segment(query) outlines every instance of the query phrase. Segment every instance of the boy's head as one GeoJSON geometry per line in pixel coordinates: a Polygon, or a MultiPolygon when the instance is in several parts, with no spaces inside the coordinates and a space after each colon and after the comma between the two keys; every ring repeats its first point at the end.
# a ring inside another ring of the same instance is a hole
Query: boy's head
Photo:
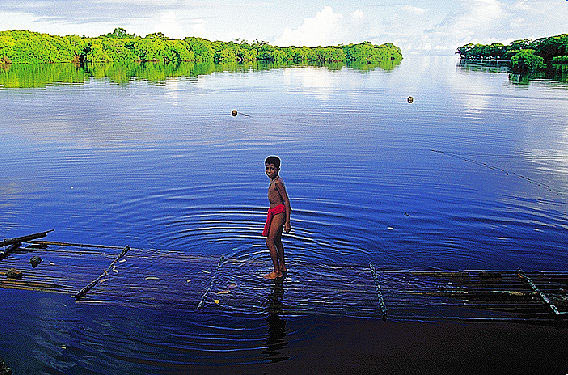
{"type": "Polygon", "coordinates": [[[279,169],[280,167],[281,162],[279,158],[280,157],[274,156],[268,156],[265,161],[265,165],[272,164],[274,165],[276,169],[279,169]]]}

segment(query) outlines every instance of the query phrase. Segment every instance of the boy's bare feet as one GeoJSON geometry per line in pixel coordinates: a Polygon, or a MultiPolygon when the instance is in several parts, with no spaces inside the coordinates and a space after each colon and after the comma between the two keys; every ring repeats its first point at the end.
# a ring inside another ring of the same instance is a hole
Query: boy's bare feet
{"type": "Polygon", "coordinates": [[[268,274],[264,275],[264,278],[267,279],[272,280],[283,276],[281,272],[277,272],[273,271],[268,274]]]}

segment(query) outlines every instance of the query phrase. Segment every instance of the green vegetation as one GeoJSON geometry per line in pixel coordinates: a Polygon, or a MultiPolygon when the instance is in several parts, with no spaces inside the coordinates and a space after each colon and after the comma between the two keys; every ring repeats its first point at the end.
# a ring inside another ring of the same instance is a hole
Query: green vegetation
{"type": "Polygon", "coordinates": [[[0,31],[0,87],[43,87],[55,83],[82,83],[91,78],[105,78],[116,83],[126,83],[134,79],[141,79],[153,82],[163,82],[170,77],[196,77],[218,71],[237,71],[260,70],[291,65],[324,64],[329,70],[340,69],[346,65],[362,71],[380,68],[390,70],[400,63],[402,56],[399,48],[390,43],[375,45],[368,42],[330,47],[276,47],[265,42],[238,40],[230,42],[212,41],[203,38],[189,37],[182,39],[169,39],[161,33],[154,33],[142,37],[127,33],[125,29],[117,28],[112,32],[95,38],[75,36],[57,36],[22,30],[0,31]]]}
{"type": "Polygon", "coordinates": [[[319,64],[336,62],[366,64],[375,64],[386,61],[400,62],[402,58],[400,48],[389,43],[377,45],[367,42],[355,44],[321,47],[277,47],[261,41],[248,42],[243,40],[228,42],[214,41],[193,37],[181,39],[169,39],[161,33],[154,33],[142,37],[127,33],[123,28],[117,28],[111,33],[92,38],[73,35],[65,36],[58,36],[22,30],[0,31],[0,64],[28,64],[66,62],[147,62],[151,61],[172,62],[192,61],[198,63],[242,63],[259,61],[273,63],[315,63],[319,64]]]}
{"type": "Polygon", "coordinates": [[[556,72],[566,70],[562,65],[568,64],[568,34],[563,34],[550,37],[542,38],[534,40],[526,39],[515,40],[510,45],[504,45],[500,43],[494,43],[487,45],[470,43],[457,48],[457,53],[459,53],[461,59],[485,62],[490,61],[505,60],[511,64],[511,70],[516,73],[527,74],[543,71],[556,72]]]}
{"type": "Polygon", "coordinates": [[[516,72],[527,73],[534,73],[539,71],[545,68],[544,59],[540,56],[535,55],[535,50],[531,49],[526,49],[518,52],[512,56],[511,60],[511,64],[512,70],[516,72]]]}

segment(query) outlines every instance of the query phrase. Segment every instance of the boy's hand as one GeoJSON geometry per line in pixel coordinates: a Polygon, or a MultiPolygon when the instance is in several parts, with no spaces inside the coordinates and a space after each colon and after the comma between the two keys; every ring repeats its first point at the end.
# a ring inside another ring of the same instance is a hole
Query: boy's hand
{"type": "Polygon", "coordinates": [[[290,222],[286,222],[284,225],[284,230],[287,234],[288,233],[291,231],[291,226],[290,222]]]}

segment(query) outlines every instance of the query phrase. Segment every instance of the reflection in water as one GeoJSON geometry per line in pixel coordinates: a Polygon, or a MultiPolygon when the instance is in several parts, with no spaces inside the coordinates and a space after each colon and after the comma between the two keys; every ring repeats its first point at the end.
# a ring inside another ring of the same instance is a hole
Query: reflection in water
{"type": "MultiPolygon", "coordinates": [[[[540,79],[548,79],[563,82],[568,82],[568,64],[553,64],[551,68],[543,72],[516,74],[518,73],[510,73],[509,76],[509,80],[512,84],[527,85],[532,81],[540,79]]],[[[475,62],[460,59],[457,65],[462,71],[477,71],[487,73],[509,73],[510,71],[510,64],[506,61],[497,61],[475,62]]]]}
{"type": "MultiPolygon", "coordinates": [[[[277,68],[307,66],[295,64],[278,64],[259,62],[243,64],[231,63],[224,64],[183,62],[179,63],[131,62],[115,63],[91,63],[82,65],[69,63],[45,64],[22,64],[4,65],[0,67],[0,87],[9,88],[39,88],[54,84],[81,84],[87,82],[90,78],[101,79],[107,79],[114,83],[125,84],[133,80],[143,80],[159,84],[165,83],[169,78],[184,77],[195,81],[200,76],[207,75],[217,72],[228,72],[241,73],[253,71],[262,71],[277,68]]],[[[368,71],[376,69],[391,70],[400,64],[400,61],[385,61],[377,64],[348,64],[351,69],[363,71],[368,71]]],[[[336,63],[320,65],[331,71],[342,69],[345,65],[336,63]]]]}
{"type": "Polygon", "coordinates": [[[266,319],[268,326],[268,336],[266,342],[266,348],[263,353],[267,355],[268,359],[272,362],[278,362],[290,358],[279,352],[284,348],[285,348],[287,343],[285,339],[286,333],[286,321],[281,317],[283,312],[283,301],[284,291],[283,278],[276,278],[271,285],[271,291],[268,297],[267,304],[267,311],[268,315],[266,319]]]}

